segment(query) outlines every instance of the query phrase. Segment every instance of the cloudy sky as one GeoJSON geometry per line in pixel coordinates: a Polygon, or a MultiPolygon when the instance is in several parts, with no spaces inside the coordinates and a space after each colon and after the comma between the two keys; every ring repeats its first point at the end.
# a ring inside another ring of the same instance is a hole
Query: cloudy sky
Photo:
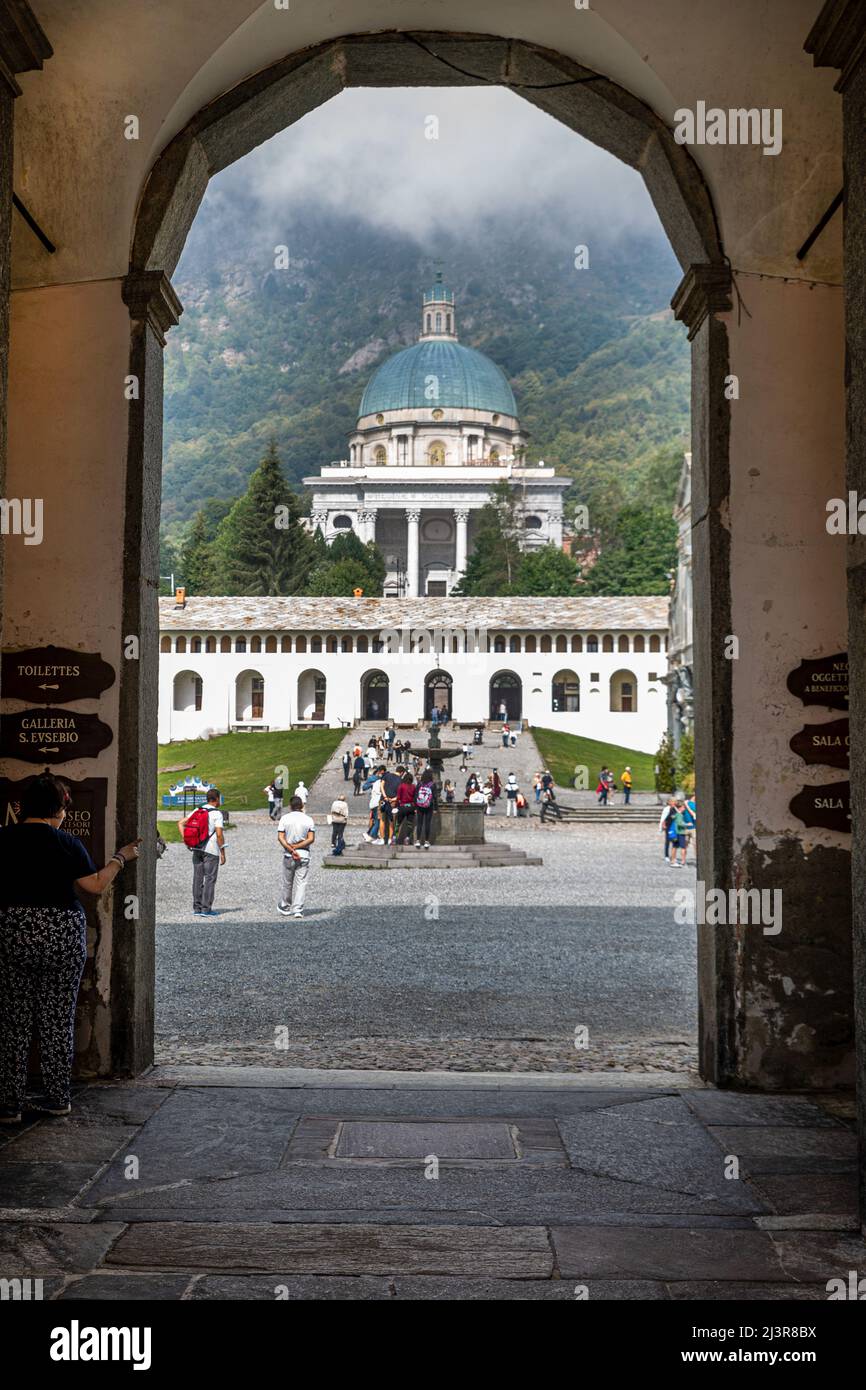
{"type": "Polygon", "coordinates": [[[540,229],[552,218],[570,225],[577,243],[599,230],[614,236],[625,231],[664,235],[640,176],[513,93],[497,88],[419,89],[353,89],[340,94],[212,180],[210,197],[251,190],[276,212],[295,199],[359,213],[375,224],[411,235],[423,243],[441,230],[467,227],[489,215],[537,216],[540,229]]]}

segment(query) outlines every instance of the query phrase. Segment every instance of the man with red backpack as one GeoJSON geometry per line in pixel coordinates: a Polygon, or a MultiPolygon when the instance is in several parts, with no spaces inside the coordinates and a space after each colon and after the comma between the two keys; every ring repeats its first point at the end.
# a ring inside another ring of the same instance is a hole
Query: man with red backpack
{"type": "Polygon", "coordinates": [[[221,796],[217,788],[211,788],[207,793],[205,805],[197,808],[187,817],[178,822],[184,842],[192,852],[193,862],[193,915],[213,915],[213,901],[219,866],[225,864],[223,816],[220,806],[221,796]]]}

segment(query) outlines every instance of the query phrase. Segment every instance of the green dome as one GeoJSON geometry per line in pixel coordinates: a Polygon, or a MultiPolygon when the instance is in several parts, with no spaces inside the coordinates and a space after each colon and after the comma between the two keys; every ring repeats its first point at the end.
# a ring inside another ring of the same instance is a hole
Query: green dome
{"type": "Polygon", "coordinates": [[[513,393],[507,379],[498,366],[482,353],[450,340],[433,339],[419,342],[386,360],[373,375],[362,397],[360,417],[397,410],[427,411],[435,407],[475,409],[517,418],[517,409],[513,393]],[[432,399],[428,390],[430,376],[438,378],[438,395],[432,399]]]}

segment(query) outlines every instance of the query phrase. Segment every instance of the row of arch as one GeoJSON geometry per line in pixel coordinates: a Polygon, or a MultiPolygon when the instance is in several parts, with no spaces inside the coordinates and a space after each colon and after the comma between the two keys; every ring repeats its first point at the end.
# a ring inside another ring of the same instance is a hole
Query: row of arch
{"type": "MultiPolygon", "coordinates": [[[[351,635],[315,634],[252,636],[194,636],[162,634],[160,653],[193,654],[235,653],[354,654],[380,653],[385,649],[381,638],[366,634],[351,635]]],[[[589,634],[585,639],[581,634],[567,635],[499,634],[487,639],[487,651],[500,654],[603,653],[635,654],[660,653],[667,650],[667,639],[655,633],[646,637],[642,634],[620,636],[589,634]]],[[[447,649],[454,655],[466,650],[465,633],[451,633],[447,649]]],[[[422,644],[413,640],[412,651],[424,651],[422,644]]]]}
{"type": "MultiPolygon", "coordinates": [[[[489,681],[490,718],[516,720],[522,718],[523,682],[514,671],[499,671],[489,681]]],[[[265,719],[265,680],[259,671],[247,670],[238,675],[235,682],[234,722],[246,723],[265,719]]],[[[299,675],[297,685],[296,721],[324,721],[326,716],[327,679],[323,672],[310,668],[299,675]]],[[[384,671],[372,669],[360,678],[361,717],[371,720],[388,719],[390,707],[390,679],[384,671]]],[[[424,718],[431,719],[435,708],[439,716],[452,717],[453,677],[449,671],[439,669],[428,673],[424,683],[424,718]]],[[[562,669],[550,681],[550,708],[552,713],[574,713],[580,710],[581,681],[575,670],[562,669]]],[[[175,674],[173,685],[173,708],[176,713],[200,712],[203,701],[203,677],[195,671],[187,670],[175,674]]],[[[622,713],[637,713],[638,685],[635,673],[623,669],[613,673],[609,680],[610,711],[622,713]]],[[[591,686],[593,693],[601,687],[591,686]]]]}

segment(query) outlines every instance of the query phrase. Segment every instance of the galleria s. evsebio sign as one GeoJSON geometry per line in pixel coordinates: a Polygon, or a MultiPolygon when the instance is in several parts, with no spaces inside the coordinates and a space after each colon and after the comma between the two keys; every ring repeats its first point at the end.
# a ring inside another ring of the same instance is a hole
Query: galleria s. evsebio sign
{"type": "Polygon", "coordinates": [[[115,682],[115,670],[99,654],[52,646],[38,648],[3,651],[0,660],[0,691],[3,697],[39,704],[62,703],[98,697],[115,682]]]}
{"type": "Polygon", "coordinates": [[[95,757],[113,742],[112,729],[95,715],[59,708],[46,707],[6,713],[0,717],[0,756],[48,764],[95,757]]]}

